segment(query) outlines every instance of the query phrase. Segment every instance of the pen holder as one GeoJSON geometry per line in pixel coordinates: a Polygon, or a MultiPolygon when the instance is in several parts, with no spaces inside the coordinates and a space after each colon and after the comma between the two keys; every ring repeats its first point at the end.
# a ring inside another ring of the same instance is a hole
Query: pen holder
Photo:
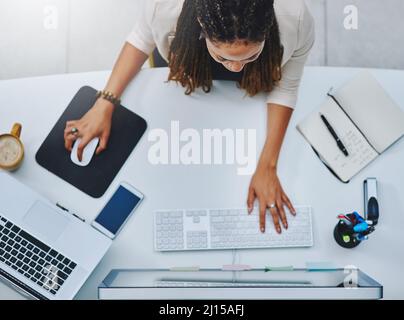
{"type": "Polygon", "coordinates": [[[337,243],[342,247],[349,249],[355,248],[357,246],[362,242],[356,238],[353,234],[352,228],[348,227],[344,222],[340,221],[339,221],[337,225],[335,226],[334,231],[334,237],[337,243]]]}

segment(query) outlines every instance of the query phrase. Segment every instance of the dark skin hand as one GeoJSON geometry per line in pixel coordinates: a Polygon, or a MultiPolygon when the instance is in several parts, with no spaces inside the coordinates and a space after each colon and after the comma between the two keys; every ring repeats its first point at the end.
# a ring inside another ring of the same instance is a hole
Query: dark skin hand
{"type": "Polygon", "coordinates": [[[108,101],[101,99],[99,99],[91,109],[79,120],[68,121],[64,132],[65,148],[71,153],[73,144],[76,139],[81,138],[81,142],[78,148],[78,159],[82,162],[83,151],[86,145],[95,137],[100,137],[99,145],[96,151],[97,155],[106,149],[111,129],[111,122],[113,111],[113,105],[108,101]],[[78,128],[78,133],[76,136],[70,132],[72,128],[78,128]]]}
{"type": "Polygon", "coordinates": [[[266,226],[266,213],[268,207],[272,217],[275,228],[279,235],[282,231],[280,222],[286,230],[288,226],[286,214],[284,209],[285,205],[294,216],[296,212],[290,200],[283,189],[277,174],[277,164],[282,144],[293,110],[282,105],[268,104],[267,121],[268,125],[267,134],[267,139],[261,154],[259,162],[255,173],[251,181],[249,189],[247,203],[249,215],[253,209],[255,200],[258,200],[259,208],[260,231],[264,234],[266,226]],[[273,204],[277,205],[273,208],[269,208],[273,204]]]}

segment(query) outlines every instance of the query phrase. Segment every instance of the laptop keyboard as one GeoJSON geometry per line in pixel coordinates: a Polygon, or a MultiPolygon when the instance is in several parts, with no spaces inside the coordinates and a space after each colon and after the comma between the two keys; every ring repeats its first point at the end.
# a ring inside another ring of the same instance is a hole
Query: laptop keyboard
{"type": "Polygon", "coordinates": [[[0,215],[0,261],[23,275],[32,282],[38,285],[54,295],[55,295],[76,267],[76,263],[66,257],[29,234],[0,215]]]}

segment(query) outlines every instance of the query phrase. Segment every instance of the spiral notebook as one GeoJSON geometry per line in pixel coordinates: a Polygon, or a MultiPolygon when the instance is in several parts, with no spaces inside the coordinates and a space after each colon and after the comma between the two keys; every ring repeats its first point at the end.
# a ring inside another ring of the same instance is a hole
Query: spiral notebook
{"type": "Polygon", "coordinates": [[[354,78],[333,93],[328,93],[328,98],[321,107],[298,124],[297,128],[330,171],[339,179],[346,183],[354,176],[404,135],[404,112],[391,98],[369,71],[362,71],[354,78]],[[348,151],[347,157],[338,146],[335,139],[321,119],[321,115],[324,115],[348,151]]]}

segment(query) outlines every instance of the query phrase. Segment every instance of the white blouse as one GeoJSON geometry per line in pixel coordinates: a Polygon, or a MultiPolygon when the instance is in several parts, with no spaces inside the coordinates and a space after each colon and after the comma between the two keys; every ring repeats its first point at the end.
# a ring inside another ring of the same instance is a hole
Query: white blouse
{"type": "MultiPolygon", "coordinates": [[[[267,103],[272,103],[294,108],[297,101],[298,91],[304,68],[304,66],[315,39],[314,20],[307,7],[304,0],[274,0],[274,6],[276,15],[280,30],[281,42],[284,48],[284,52],[282,64],[282,79],[274,89],[268,94],[267,103]]],[[[175,32],[177,21],[181,12],[184,0],[145,0],[144,9],[139,18],[134,28],[127,38],[126,41],[149,56],[157,46],[162,57],[167,60],[170,45],[175,32]]]]}

